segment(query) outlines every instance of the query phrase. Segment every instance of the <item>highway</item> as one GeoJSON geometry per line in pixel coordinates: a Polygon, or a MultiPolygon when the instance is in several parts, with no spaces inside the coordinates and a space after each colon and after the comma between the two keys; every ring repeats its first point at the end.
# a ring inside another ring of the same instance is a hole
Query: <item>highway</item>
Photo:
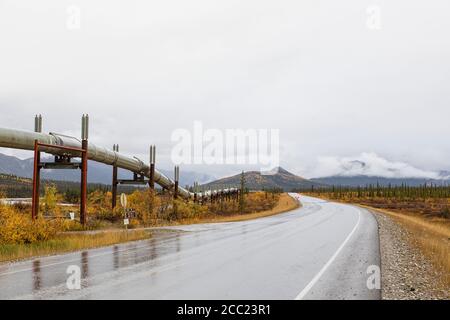
{"type": "Polygon", "coordinates": [[[16,263],[0,265],[0,299],[380,299],[380,290],[367,288],[368,266],[380,266],[378,230],[375,218],[367,210],[349,205],[334,203],[301,195],[302,208],[270,217],[240,222],[203,224],[155,229],[153,239],[62,255],[34,259],[16,263]],[[67,268],[72,265],[81,267],[81,290],[68,289],[66,282],[68,277],[67,268]]]}

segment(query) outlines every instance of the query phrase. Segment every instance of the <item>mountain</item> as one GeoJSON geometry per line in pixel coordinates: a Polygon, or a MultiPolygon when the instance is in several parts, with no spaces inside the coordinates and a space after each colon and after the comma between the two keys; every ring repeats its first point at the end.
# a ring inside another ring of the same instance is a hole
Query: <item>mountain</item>
{"type": "Polygon", "coordinates": [[[327,181],[331,184],[342,183],[340,182],[353,184],[356,183],[370,183],[377,180],[382,180],[389,184],[389,180],[393,182],[409,181],[412,183],[418,183],[433,178],[428,178],[431,174],[438,178],[438,174],[434,172],[426,172],[416,168],[412,167],[405,163],[393,163],[386,161],[382,158],[376,157],[374,162],[371,158],[367,161],[359,160],[341,160],[335,169],[335,173],[325,177],[310,179],[316,181],[327,181]],[[415,178],[414,175],[420,178],[415,178]]]}
{"type": "Polygon", "coordinates": [[[418,168],[406,162],[392,161],[382,157],[374,153],[369,153],[365,152],[355,157],[329,157],[321,159],[318,163],[317,172],[327,172],[323,177],[310,179],[313,181],[330,185],[355,186],[375,185],[379,184],[383,186],[392,185],[400,185],[405,184],[411,186],[417,186],[427,184],[445,185],[450,183],[450,172],[446,171],[435,171],[418,168]]]}
{"type": "MultiPolygon", "coordinates": [[[[13,156],[4,155],[0,153],[0,173],[16,175],[20,177],[31,178],[33,171],[33,158],[23,160],[13,156]]],[[[89,161],[88,168],[88,182],[92,183],[111,184],[112,176],[112,167],[104,164],[92,161],[89,161]]],[[[41,175],[42,179],[65,181],[80,181],[80,171],[76,170],[42,170],[41,175]]],[[[180,186],[193,185],[194,182],[205,183],[214,179],[212,176],[206,174],[189,171],[182,171],[180,175],[180,186]]],[[[119,169],[119,179],[132,179],[132,173],[128,171],[119,169]]],[[[159,169],[163,174],[169,177],[173,177],[173,171],[169,170],[159,169]]],[[[42,160],[43,161],[48,161],[53,158],[49,157],[42,160]]]]}
{"type": "Polygon", "coordinates": [[[33,166],[33,159],[22,160],[18,158],[12,156],[8,156],[0,153],[0,173],[4,173],[17,175],[22,172],[26,172],[31,174],[30,169],[32,170],[33,166]]]}
{"type": "Polygon", "coordinates": [[[450,171],[442,170],[440,171],[439,172],[439,176],[442,178],[440,179],[446,180],[450,180],[450,171]]]}
{"type": "Polygon", "coordinates": [[[445,179],[445,175],[443,179],[436,179],[414,178],[389,178],[377,176],[371,176],[360,175],[356,176],[334,176],[318,178],[313,178],[309,180],[323,184],[339,186],[348,186],[353,187],[379,184],[381,186],[388,186],[389,184],[393,186],[399,186],[403,184],[410,186],[418,186],[426,184],[445,185],[450,185],[450,179],[445,179]]]}
{"type": "MultiPolygon", "coordinates": [[[[425,184],[450,185],[450,172],[446,171],[440,171],[434,176],[438,177],[434,179],[428,178],[391,178],[375,175],[377,174],[365,174],[364,170],[368,170],[372,167],[368,162],[357,160],[345,162],[342,166],[342,173],[326,177],[309,179],[309,180],[299,177],[280,167],[276,175],[263,175],[259,172],[254,171],[246,173],[247,186],[251,189],[274,188],[281,188],[287,191],[294,189],[304,189],[313,186],[335,185],[350,186],[364,186],[370,184],[376,185],[377,181],[381,185],[397,185],[406,184],[412,186],[416,186],[425,184]],[[364,174],[351,174],[356,171],[364,174]]],[[[22,160],[14,156],[10,156],[0,153],[0,173],[10,174],[22,177],[31,178],[33,170],[33,158],[22,160]]],[[[180,186],[193,185],[194,182],[204,183],[207,188],[211,186],[234,185],[240,185],[240,174],[208,183],[215,178],[209,175],[191,171],[182,171],[180,177],[180,186]]],[[[89,161],[88,178],[89,183],[111,184],[112,174],[112,167],[97,162],[89,161]]],[[[76,170],[44,170],[40,172],[43,179],[62,181],[80,181],[80,172],[76,170]]],[[[128,179],[132,177],[132,173],[125,170],[119,170],[119,179],[128,179]]],[[[173,177],[173,170],[158,169],[164,174],[169,177],[173,177]]],[[[53,159],[49,157],[43,160],[44,162],[53,159]]],[[[394,172],[392,167],[389,172],[394,172]]]]}
{"type": "MultiPolygon", "coordinates": [[[[251,190],[274,189],[274,188],[281,189],[285,191],[290,191],[294,189],[309,189],[311,186],[318,187],[324,186],[321,183],[308,180],[293,174],[286,170],[280,167],[275,174],[262,174],[258,171],[253,171],[245,172],[246,187],[251,190]]],[[[202,188],[209,189],[220,188],[226,186],[240,186],[241,173],[233,176],[220,179],[209,183],[202,186],[202,188]]]]}

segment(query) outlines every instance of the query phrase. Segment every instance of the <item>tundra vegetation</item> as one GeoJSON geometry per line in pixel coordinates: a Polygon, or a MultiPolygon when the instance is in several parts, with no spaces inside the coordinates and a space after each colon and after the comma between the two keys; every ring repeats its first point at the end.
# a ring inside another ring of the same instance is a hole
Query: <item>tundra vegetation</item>
{"type": "MultiPolygon", "coordinates": [[[[221,221],[234,221],[274,214],[294,208],[298,205],[289,196],[278,191],[247,192],[241,201],[231,200],[220,200],[202,205],[180,199],[174,200],[170,193],[159,193],[147,188],[138,189],[128,194],[127,214],[130,218],[127,232],[124,230],[123,221],[125,214],[125,209],[120,206],[111,209],[112,195],[110,191],[103,189],[91,190],[88,195],[88,222],[86,226],[82,226],[78,221],[79,217],[77,203],[61,205],[67,200],[67,195],[60,193],[54,185],[48,184],[43,188],[44,193],[40,202],[39,215],[35,221],[31,221],[31,206],[27,204],[19,204],[9,205],[0,203],[0,261],[4,261],[29,257],[37,255],[57,253],[114,244],[119,242],[145,239],[151,237],[151,232],[145,228],[170,225],[221,221]],[[75,220],[69,220],[70,212],[75,212],[75,220]],[[94,232],[81,232],[89,230],[94,232]]],[[[79,200],[74,195],[75,203],[79,200]]],[[[0,198],[5,197],[0,194],[0,198]]]]}
{"type": "Polygon", "coordinates": [[[325,199],[348,203],[354,203],[374,209],[378,212],[387,215],[406,229],[412,235],[411,240],[412,244],[420,249],[443,275],[443,281],[450,285],[450,186],[442,186],[431,184],[418,187],[411,187],[406,185],[392,186],[369,185],[364,187],[351,188],[345,187],[334,187],[327,189],[313,189],[302,193],[325,199]]]}

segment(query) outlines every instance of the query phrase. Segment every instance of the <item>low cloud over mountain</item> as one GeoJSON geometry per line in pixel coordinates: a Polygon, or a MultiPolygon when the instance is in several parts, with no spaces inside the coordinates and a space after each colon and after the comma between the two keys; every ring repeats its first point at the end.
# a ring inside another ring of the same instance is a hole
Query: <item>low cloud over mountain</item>
{"type": "Polygon", "coordinates": [[[375,153],[362,153],[358,156],[354,157],[320,157],[316,166],[310,175],[317,178],[334,176],[349,177],[359,176],[393,178],[396,179],[405,178],[415,178],[441,180],[442,179],[446,180],[450,179],[450,173],[445,171],[436,172],[417,168],[405,162],[391,161],[381,157],[375,153]]]}

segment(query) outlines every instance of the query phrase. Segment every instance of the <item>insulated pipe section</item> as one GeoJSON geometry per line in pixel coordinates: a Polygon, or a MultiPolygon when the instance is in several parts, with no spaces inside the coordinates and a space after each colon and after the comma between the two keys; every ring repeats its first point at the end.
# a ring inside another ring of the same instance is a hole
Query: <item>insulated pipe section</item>
{"type": "MultiPolygon", "coordinates": [[[[81,148],[81,141],[76,138],[54,133],[45,134],[38,132],[33,132],[29,131],[4,128],[0,128],[0,147],[27,150],[34,150],[34,142],[36,139],[40,143],[58,146],[63,146],[77,148],[81,148]]],[[[109,165],[114,165],[120,168],[148,177],[149,173],[149,166],[138,159],[129,157],[103,147],[96,146],[90,143],[88,147],[88,159],[109,165]]],[[[162,187],[169,190],[173,189],[175,183],[169,178],[155,169],[154,181],[162,187]]],[[[78,157],[81,153],[66,151],[49,147],[43,147],[40,149],[44,152],[55,155],[66,155],[78,157]]],[[[193,198],[194,194],[179,186],[178,191],[178,195],[186,199],[193,198]]],[[[83,130],[83,138],[88,136],[87,130],[83,130]]],[[[225,193],[235,191],[235,189],[225,189],[225,193]]],[[[207,192],[203,195],[210,196],[212,192],[207,192]]]]}
{"type": "MultiPolygon", "coordinates": [[[[52,145],[72,147],[77,148],[81,148],[81,141],[76,138],[54,133],[47,134],[37,133],[21,130],[0,128],[0,147],[28,150],[33,150],[35,140],[41,143],[52,145]]],[[[103,147],[99,147],[89,143],[88,150],[88,159],[109,165],[115,165],[119,168],[125,169],[148,177],[149,167],[139,159],[125,156],[117,152],[109,150],[103,147]]],[[[155,182],[164,188],[169,190],[174,187],[174,182],[159,171],[155,170],[155,182]]],[[[80,156],[80,153],[54,149],[50,147],[44,147],[40,150],[55,155],[61,155],[80,156]]],[[[183,188],[179,188],[179,195],[185,198],[191,198],[191,193],[183,188]]],[[[87,136],[87,130],[83,128],[83,137],[87,136]]]]}

